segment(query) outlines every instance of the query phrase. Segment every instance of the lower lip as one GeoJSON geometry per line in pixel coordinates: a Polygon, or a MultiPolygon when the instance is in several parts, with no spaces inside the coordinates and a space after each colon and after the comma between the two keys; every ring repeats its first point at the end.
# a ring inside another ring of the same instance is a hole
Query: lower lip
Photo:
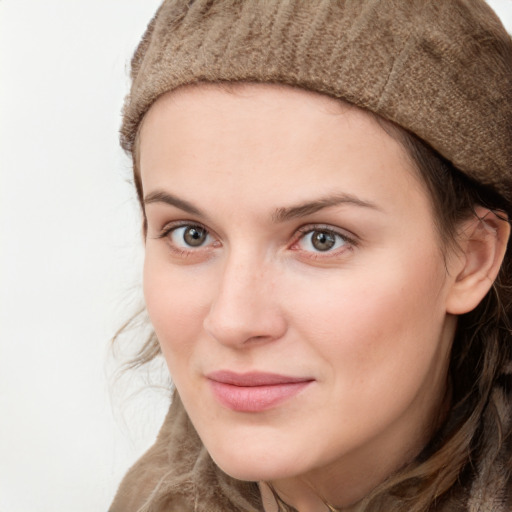
{"type": "Polygon", "coordinates": [[[313,381],[305,381],[289,383],[284,383],[272,385],[248,386],[238,386],[210,380],[210,384],[214,394],[220,403],[228,408],[238,412],[261,412],[272,408],[280,404],[286,400],[296,395],[302,390],[309,385],[313,381]]]}

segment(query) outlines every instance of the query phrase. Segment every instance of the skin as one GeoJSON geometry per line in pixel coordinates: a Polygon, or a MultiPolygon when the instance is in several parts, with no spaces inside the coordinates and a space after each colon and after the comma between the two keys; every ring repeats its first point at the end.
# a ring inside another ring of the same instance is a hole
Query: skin
{"type": "MultiPolygon", "coordinates": [[[[447,366],[458,314],[467,307],[460,298],[461,276],[468,259],[441,247],[428,194],[404,149],[365,112],[321,95],[284,87],[249,84],[227,91],[217,86],[187,87],[162,96],[146,114],[140,134],[138,151],[146,214],[144,289],[147,308],[173,380],[191,420],[214,461],[227,473],[242,480],[271,482],[283,498],[302,512],[326,510],[319,496],[348,510],[394,471],[411,461],[427,443],[447,404],[447,366]],[[299,394],[262,412],[235,412],[218,401],[206,376],[214,370],[261,371],[313,379],[299,394]],[[209,233],[202,245],[192,247],[183,239],[184,225],[205,227],[209,233]],[[312,244],[311,233],[327,231],[335,240],[335,248],[321,252],[312,244]],[[316,201],[316,208],[289,209],[316,201]],[[325,199],[343,201],[328,205],[325,199]]],[[[264,490],[267,511],[274,506],[264,490]]]]}

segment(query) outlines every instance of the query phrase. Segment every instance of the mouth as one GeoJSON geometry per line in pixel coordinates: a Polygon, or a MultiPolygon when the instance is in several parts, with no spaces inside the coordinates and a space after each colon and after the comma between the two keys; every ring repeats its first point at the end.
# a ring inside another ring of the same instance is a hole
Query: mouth
{"type": "Polygon", "coordinates": [[[206,376],[215,397],[223,406],[238,412],[261,412],[272,408],[293,397],[314,381],[311,377],[295,377],[259,372],[239,373],[223,370],[210,373],[206,376]]]}

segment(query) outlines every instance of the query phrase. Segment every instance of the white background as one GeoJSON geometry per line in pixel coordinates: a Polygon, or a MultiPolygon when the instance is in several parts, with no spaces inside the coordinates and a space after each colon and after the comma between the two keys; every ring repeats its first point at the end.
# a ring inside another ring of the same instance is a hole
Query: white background
{"type": "MultiPolygon", "coordinates": [[[[160,0],[0,0],[0,512],[77,512],[106,511],[121,477],[129,466],[151,443],[166,411],[166,393],[146,388],[130,376],[113,385],[109,338],[139,303],[141,252],[137,203],[130,183],[130,164],[118,146],[117,134],[123,97],[128,89],[128,65],[132,52],[160,0]],[[144,389],[133,398],[128,396],[140,388],[144,389]]],[[[512,32],[512,0],[490,1],[512,32]]]]}

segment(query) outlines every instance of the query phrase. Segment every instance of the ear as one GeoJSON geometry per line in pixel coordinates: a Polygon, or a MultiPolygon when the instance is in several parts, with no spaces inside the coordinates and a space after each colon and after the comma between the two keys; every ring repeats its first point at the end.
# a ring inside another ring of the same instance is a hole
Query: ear
{"type": "Polygon", "coordinates": [[[458,239],[459,246],[461,252],[455,255],[451,270],[453,281],[447,299],[447,312],[456,315],[464,314],[474,309],[485,296],[493,284],[497,276],[505,254],[510,233],[510,226],[508,220],[503,212],[495,213],[483,207],[476,207],[475,215],[463,223],[458,239]]]}

